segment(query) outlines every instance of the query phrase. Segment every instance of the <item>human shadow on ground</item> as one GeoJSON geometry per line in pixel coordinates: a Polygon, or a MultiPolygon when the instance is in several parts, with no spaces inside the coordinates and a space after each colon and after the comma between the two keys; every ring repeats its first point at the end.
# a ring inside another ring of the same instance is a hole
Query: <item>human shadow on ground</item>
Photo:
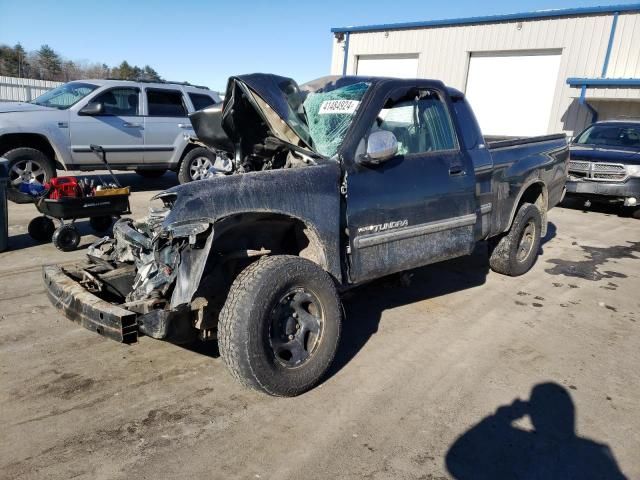
{"type": "Polygon", "coordinates": [[[515,399],[511,404],[499,407],[494,414],[487,416],[456,439],[446,454],[446,467],[455,480],[512,479],[579,479],[583,480],[598,479],[614,480],[627,478],[621,471],[610,448],[605,444],[575,435],[576,409],[569,393],[565,388],[555,383],[544,383],[533,386],[529,401],[515,399]],[[529,416],[533,429],[528,430],[514,426],[513,421],[529,416]]]}

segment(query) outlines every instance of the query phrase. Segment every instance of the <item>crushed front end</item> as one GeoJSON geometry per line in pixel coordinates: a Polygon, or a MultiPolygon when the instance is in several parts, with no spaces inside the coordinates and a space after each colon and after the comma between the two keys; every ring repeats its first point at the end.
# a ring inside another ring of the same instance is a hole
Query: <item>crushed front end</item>
{"type": "MultiPolygon", "coordinates": [[[[147,217],[140,221],[121,219],[113,227],[113,238],[102,238],[89,248],[86,262],[70,265],[51,265],[43,267],[43,277],[52,303],[64,312],[67,317],[89,329],[120,342],[134,343],[140,332],[157,339],[169,339],[178,343],[193,340],[198,333],[197,324],[200,328],[205,314],[206,301],[192,301],[207,260],[213,234],[211,223],[206,219],[164,224],[176,194],[165,192],[155,198],[164,204],[160,208],[152,207],[147,217]]],[[[215,332],[201,327],[199,331],[201,339],[213,337],[215,332]]]]}

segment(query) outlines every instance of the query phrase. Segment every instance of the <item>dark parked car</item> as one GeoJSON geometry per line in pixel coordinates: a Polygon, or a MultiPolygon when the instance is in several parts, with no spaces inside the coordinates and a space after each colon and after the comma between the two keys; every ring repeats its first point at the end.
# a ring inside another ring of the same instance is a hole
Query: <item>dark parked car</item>
{"type": "Polygon", "coordinates": [[[633,215],[640,219],[640,147],[640,120],[634,121],[606,121],[594,123],[577,136],[570,146],[569,177],[567,183],[567,192],[570,196],[582,198],[586,201],[614,202],[633,209],[633,215]]]}
{"type": "Polygon", "coordinates": [[[339,292],[385,275],[472,253],[476,241],[489,240],[489,264],[494,271],[513,276],[524,274],[534,263],[547,227],[547,212],[563,198],[569,149],[564,135],[485,142],[464,95],[438,81],[358,77],[327,77],[299,86],[292,79],[264,74],[231,77],[223,106],[206,109],[190,116],[199,140],[234,161],[232,174],[176,187],[159,194],[148,218],[141,221],[120,220],[114,228],[114,239],[100,241],[90,249],[87,263],[43,267],[44,281],[52,302],[74,321],[118,341],[134,342],[139,332],[173,341],[218,340],[222,358],[236,378],[246,385],[274,395],[296,395],[315,386],[331,364],[339,342],[342,318],[339,292]]]}

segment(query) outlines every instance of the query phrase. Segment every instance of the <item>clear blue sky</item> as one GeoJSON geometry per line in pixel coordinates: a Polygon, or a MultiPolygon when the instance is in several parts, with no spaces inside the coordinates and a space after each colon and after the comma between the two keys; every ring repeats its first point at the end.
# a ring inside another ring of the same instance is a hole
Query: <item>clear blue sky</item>
{"type": "Polygon", "coordinates": [[[113,66],[126,59],[132,64],[153,66],[164,78],[206,85],[217,90],[223,90],[229,75],[262,71],[290,76],[301,82],[329,74],[331,49],[331,27],[451,18],[550,9],[628,3],[635,1],[577,0],[524,0],[517,2],[502,0],[487,1],[469,0],[447,1],[403,0],[318,0],[314,2],[277,0],[225,1],[104,0],[100,1],[82,0],[0,0],[0,43],[12,45],[19,42],[28,50],[34,50],[46,43],[67,59],[103,62],[113,66]]]}

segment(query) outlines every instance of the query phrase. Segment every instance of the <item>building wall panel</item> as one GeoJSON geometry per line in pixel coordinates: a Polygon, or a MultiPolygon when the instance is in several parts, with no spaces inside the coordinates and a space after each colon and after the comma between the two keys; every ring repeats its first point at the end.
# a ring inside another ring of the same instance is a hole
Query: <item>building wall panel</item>
{"type": "MultiPolygon", "coordinates": [[[[588,111],[577,103],[576,89],[568,86],[565,80],[570,77],[600,77],[605,60],[613,18],[612,14],[595,15],[514,21],[488,24],[419,28],[407,30],[394,30],[351,33],[348,53],[347,74],[355,74],[358,55],[415,53],[419,54],[418,73],[420,77],[440,79],[449,85],[465,91],[470,53],[477,52],[560,50],[562,54],[549,126],[549,132],[565,131],[571,134],[576,130],[580,130],[590,119],[588,111]]],[[[640,13],[620,13],[609,62],[608,77],[640,78],[640,13]]],[[[334,40],[334,51],[332,59],[332,74],[342,74],[343,45],[334,40]]],[[[627,89],[609,95],[622,99],[640,99],[640,90],[627,89]]]]}

